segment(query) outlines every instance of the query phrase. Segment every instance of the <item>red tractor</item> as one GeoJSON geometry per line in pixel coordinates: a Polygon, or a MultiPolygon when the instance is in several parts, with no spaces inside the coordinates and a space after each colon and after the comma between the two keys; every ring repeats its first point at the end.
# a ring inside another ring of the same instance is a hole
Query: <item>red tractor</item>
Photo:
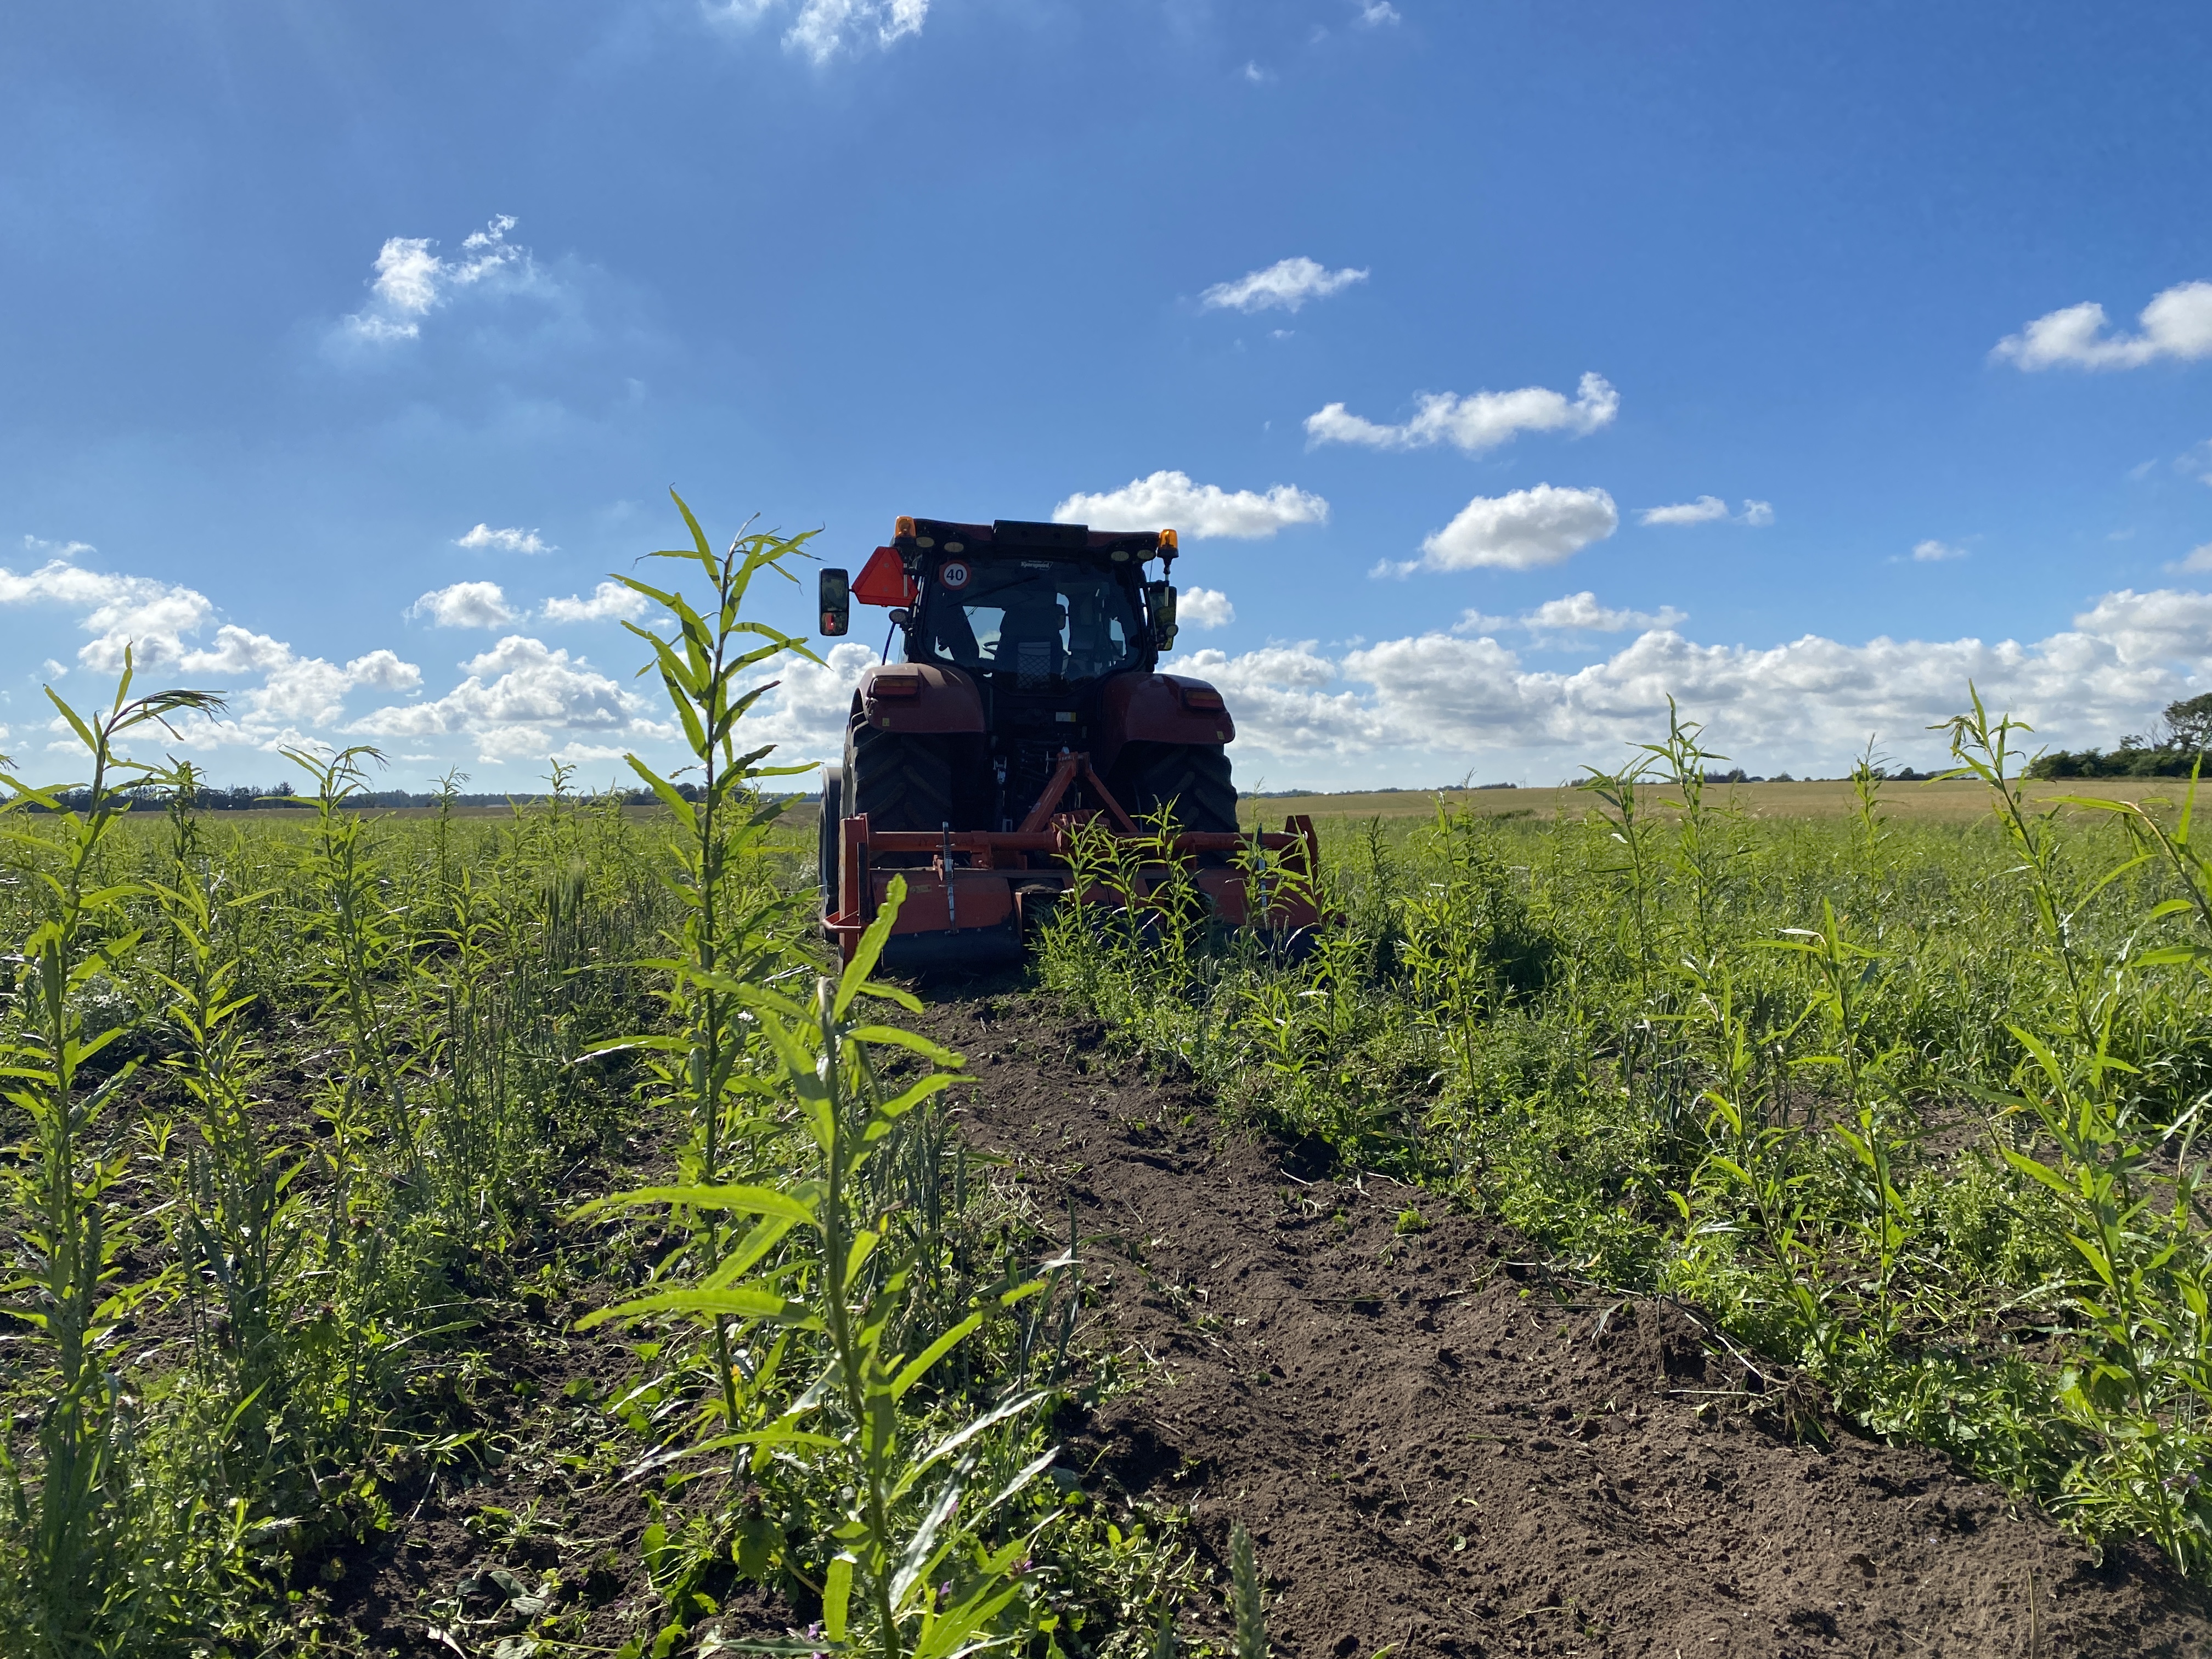
{"type": "MultiPolygon", "coordinates": [[[[1074,885],[1074,839],[1080,828],[1144,842],[1139,896],[1180,866],[1212,913],[1227,924],[1292,932],[1315,921],[1310,896],[1317,851],[1310,820],[1291,819],[1281,834],[1240,834],[1226,747],[1236,733],[1220,692],[1200,680],[1156,672],[1176,638],[1176,590],[1167,577],[1178,550],[1176,532],[1102,532],[1082,526],[1000,520],[986,526],[903,517],[854,580],[841,568],[821,572],[821,632],[836,637],[849,632],[851,600],[887,608],[902,650],[865,671],[851,706],[842,766],[823,768],[820,838],[823,927],[848,956],[899,874],[908,887],[884,961],[894,972],[1002,965],[1020,960],[1025,927],[1074,885]],[[1170,815],[1174,834],[1157,834],[1159,814],[1170,815]]],[[[1091,886],[1079,902],[1124,901],[1091,886]]]]}

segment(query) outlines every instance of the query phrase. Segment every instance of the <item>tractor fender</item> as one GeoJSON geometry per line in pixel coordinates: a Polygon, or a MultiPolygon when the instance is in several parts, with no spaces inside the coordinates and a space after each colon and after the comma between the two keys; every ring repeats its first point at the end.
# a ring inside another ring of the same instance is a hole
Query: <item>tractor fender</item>
{"type": "Polygon", "coordinates": [[[960,670],[933,664],[898,663],[867,666],[854,696],[853,714],[879,729],[916,734],[980,733],[985,730],[981,696],[973,680],[960,670]],[[905,695],[888,695],[878,686],[888,678],[893,687],[914,686],[915,690],[905,695]]]}
{"type": "Polygon", "coordinates": [[[1191,677],[1156,673],[1121,675],[1108,681],[1103,689],[1095,763],[1102,775],[1111,771],[1123,745],[1130,741],[1198,745],[1224,744],[1235,739],[1235,726],[1225,707],[1201,709],[1188,707],[1188,693],[1218,693],[1207,683],[1191,677]]]}

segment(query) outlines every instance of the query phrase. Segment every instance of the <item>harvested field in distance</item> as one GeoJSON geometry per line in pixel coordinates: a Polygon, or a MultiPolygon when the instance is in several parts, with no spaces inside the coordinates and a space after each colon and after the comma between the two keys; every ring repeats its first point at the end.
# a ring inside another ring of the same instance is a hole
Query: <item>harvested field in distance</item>
{"type": "MultiPolygon", "coordinates": [[[[1311,816],[1325,831],[1377,817],[1388,819],[1433,818],[1440,799],[1449,811],[1480,820],[1554,819],[1564,814],[1575,818],[1598,809],[1599,804],[1586,787],[1413,790],[1239,798],[1238,812],[1243,824],[1275,830],[1293,813],[1311,816]]],[[[1711,786],[1705,799],[1711,806],[1754,817],[1836,818],[1856,813],[1857,797],[1849,780],[1711,786]]],[[[1991,804],[1985,787],[1972,780],[1947,782],[1887,781],[1882,809],[1895,817],[1965,823],[1988,817],[1991,804]]],[[[2131,801],[2179,803],[2187,790],[2186,779],[2118,779],[2025,783],[2022,798],[2034,807],[2060,805],[2068,798],[2090,797],[2131,801]]],[[[787,806],[784,823],[811,831],[819,808],[814,800],[798,799],[787,806]]],[[[1680,799],[1663,787],[1651,790],[1652,800],[1680,799]]]]}
{"type": "MultiPolygon", "coordinates": [[[[1580,816],[1597,805],[1586,787],[1544,787],[1332,793],[1240,799],[1240,818],[1273,829],[1285,814],[1307,814],[1317,820],[1434,816],[1439,798],[1453,813],[1464,811],[1477,819],[1580,816]]],[[[1754,817],[1836,817],[1856,811],[1856,795],[1849,780],[1709,786],[1706,799],[1712,806],[1754,817]]],[[[1939,782],[1888,781],[1883,790],[1884,810],[1898,816],[1961,821],[1987,817],[1990,810],[1989,793],[1980,783],[1971,781],[1939,782]]],[[[2185,779],[2118,779],[2029,783],[2022,787],[2027,800],[2044,805],[2072,795],[2130,800],[2179,800],[2188,787],[2185,779]]],[[[1668,796],[1662,787],[1653,791],[1654,800],[1668,796]]]]}

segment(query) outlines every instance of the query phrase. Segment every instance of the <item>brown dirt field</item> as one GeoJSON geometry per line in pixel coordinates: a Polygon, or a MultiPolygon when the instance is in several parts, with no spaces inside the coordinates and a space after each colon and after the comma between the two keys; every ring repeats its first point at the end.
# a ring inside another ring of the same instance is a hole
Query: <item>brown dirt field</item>
{"type": "MultiPolygon", "coordinates": [[[[1251,1528],[1269,1589],[1272,1650],[1283,1659],[1499,1655],[1714,1656],[2179,1656],[2212,1653],[2212,1602],[2134,1546],[2094,1553],[2031,1506],[1957,1474],[1936,1453],[1874,1443],[1825,1413],[1804,1380],[1729,1357],[1692,1311],[1553,1279],[1509,1231],[1431,1209],[1425,1231],[1395,1231],[1420,1194],[1376,1177],[1332,1181],[1304,1155],[1223,1128],[1201,1099],[1149,1080],[1102,1047],[1100,1029],[1060,1019],[1030,998],[943,1000],[926,1028],[969,1056],[976,1083],[959,1092],[972,1139],[1006,1156],[1048,1214],[1073,1198],[1103,1302],[1104,1338],[1153,1365],[1151,1382],[1073,1425],[1066,1454],[1092,1486],[1187,1509],[1224,1579],[1231,1523],[1251,1528]]],[[[1188,1633],[1219,1632],[1218,1608],[1186,1610],[1188,1633]]]]}

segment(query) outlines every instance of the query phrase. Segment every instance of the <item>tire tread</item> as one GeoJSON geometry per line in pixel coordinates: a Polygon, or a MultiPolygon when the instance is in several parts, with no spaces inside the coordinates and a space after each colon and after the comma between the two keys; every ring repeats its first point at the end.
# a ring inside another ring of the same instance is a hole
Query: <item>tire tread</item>
{"type": "Polygon", "coordinates": [[[848,815],[866,815],[872,828],[892,830],[933,830],[954,819],[951,760],[939,739],[883,732],[861,720],[849,725],[845,755],[844,781],[848,815]]]}
{"type": "Polygon", "coordinates": [[[1115,769],[1115,796],[1133,817],[1156,812],[1172,801],[1177,823],[1187,831],[1237,833],[1237,796],[1225,747],[1217,744],[1175,744],[1145,743],[1131,744],[1115,769]]]}

